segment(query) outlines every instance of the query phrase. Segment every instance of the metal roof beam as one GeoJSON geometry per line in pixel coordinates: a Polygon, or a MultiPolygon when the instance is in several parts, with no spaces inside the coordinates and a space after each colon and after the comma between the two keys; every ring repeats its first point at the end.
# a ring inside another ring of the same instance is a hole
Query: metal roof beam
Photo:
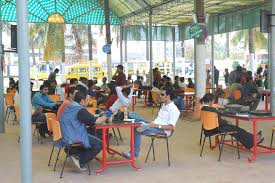
{"type": "Polygon", "coordinates": [[[127,15],[121,17],[122,20],[129,18],[130,18],[137,15],[145,12],[149,12],[149,11],[154,9],[155,8],[165,5],[174,1],[176,0],[167,0],[165,1],[164,1],[158,4],[148,7],[145,8],[131,13],[127,15]]]}

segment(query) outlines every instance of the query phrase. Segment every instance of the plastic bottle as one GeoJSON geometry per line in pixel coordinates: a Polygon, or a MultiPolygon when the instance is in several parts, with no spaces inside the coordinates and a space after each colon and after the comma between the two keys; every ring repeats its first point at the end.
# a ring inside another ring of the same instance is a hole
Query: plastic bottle
{"type": "Polygon", "coordinates": [[[128,114],[127,107],[125,107],[124,112],[124,119],[128,119],[128,114]]]}

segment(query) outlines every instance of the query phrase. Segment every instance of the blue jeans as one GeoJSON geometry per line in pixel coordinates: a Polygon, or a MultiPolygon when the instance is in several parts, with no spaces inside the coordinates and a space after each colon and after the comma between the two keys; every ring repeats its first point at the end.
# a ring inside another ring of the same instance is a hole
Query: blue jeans
{"type": "Polygon", "coordinates": [[[135,157],[138,157],[140,152],[141,136],[142,135],[154,135],[156,134],[165,135],[165,132],[163,130],[156,128],[150,128],[141,133],[136,131],[136,127],[134,133],[134,139],[135,137],[134,141],[135,153],[134,152],[135,157]]]}
{"type": "Polygon", "coordinates": [[[176,105],[179,110],[179,111],[183,111],[185,108],[185,102],[182,96],[177,96],[174,100],[174,104],[176,105]]]}

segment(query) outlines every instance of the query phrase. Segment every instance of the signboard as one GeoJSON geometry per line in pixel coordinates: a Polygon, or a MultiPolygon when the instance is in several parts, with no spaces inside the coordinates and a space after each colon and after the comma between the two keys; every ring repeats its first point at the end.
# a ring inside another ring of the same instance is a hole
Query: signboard
{"type": "Polygon", "coordinates": [[[201,36],[203,32],[203,28],[202,25],[198,24],[194,24],[192,25],[191,25],[189,30],[189,34],[191,38],[197,38],[201,36]]]}
{"type": "Polygon", "coordinates": [[[103,46],[102,51],[107,54],[110,54],[111,52],[111,44],[107,44],[103,46]]]}

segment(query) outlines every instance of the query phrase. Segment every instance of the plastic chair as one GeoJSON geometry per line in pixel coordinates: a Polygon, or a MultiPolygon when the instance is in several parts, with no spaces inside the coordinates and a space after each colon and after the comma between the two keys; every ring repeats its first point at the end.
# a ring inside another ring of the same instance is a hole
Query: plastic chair
{"type": "Polygon", "coordinates": [[[274,135],[275,127],[273,127],[272,130],[271,142],[270,147],[271,149],[273,142],[273,137],[274,135]]]}
{"type": "Polygon", "coordinates": [[[54,119],[52,120],[57,120],[57,117],[55,113],[45,113],[46,117],[47,127],[48,131],[51,132],[53,131],[52,128],[50,121],[50,118],[54,119]]]}
{"type": "Polygon", "coordinates": [[[92,107],[86,107],[87,110],[90,114],[95,115],[96,108],[92,107]]]}
{"type": "Polygon", "coordinates": [[[235,100],[239,100],[241,97],[241,91],[239,90],[235,90],[234,93],[234,98],[235,100]]]}
{"type": "MultiPolygon", "coordinates": [[[[43,123],[41,122],[37,122],[35,123],[31,123],[36,126],[35,127],[35,128],[33,132],[33,136],[35,136],[36,131],[37,133],[37,137],[39,143],[39,140],[41,144],[43,143],[42,138],[38,132],[38,130],[39,126],[43,123]]],[[[19,106],[14,106],[15,114],[16,118],[20,125],[20,110],[19,106]]],[[[18,138],[18,144],[20,141],[20,135],[18,138]]]]}
{"type": "Polygon", "coordinates": [[[224,91],[224,98],[226,99],[230,98],[230,89],[228,88],[227,87],[224,91]]]}
{"type": "MultiPolygon", "coordinates": [[[[201,145],[202,138],[204,129],[203,126],[203,124],[201,127],[200,140],[199,144],[201,145]]],[[[220,105],[218,104],[212,104],[212,107],[216,108],[216,109],[220,107],[220,105]]],[[[211,139],[209,136],[209,141],[210,149],[212,145],[211,144],[211,139]]]]}
{"type": "MultiPolygon", "coordinates": [[[[16,94],[12,93],[6,93],[4,96],[6,104],[6,111],[4,119],[5,122],[8,123],[9,116],[11,111],[15,112],[14,109],[14,95],[16,94]]],[[[14,121],[13,124],[14,126],[14,121]]]]}
{"type": "Polygon", "coordinates": [[[146,135],[146,136],[151,138],[151,143],[149,147],[149,149],[147,153],[146,160],[145,158],[145,163],[147,163],[148,157],[151,150],[152,149],[153,160],[155,161],[155,157],[154,142],[155,139],[165,139],[166,141],[167,152],[168,166],[170,166],[170,158],[169,143],[169,138],[172,137],[173,133],[174,135],[174,130],[172,130],[170,135],[162,135],[158,134],[150,135],[146,135]]]}
{"type": "MultiPolygon", "coordinates": [[[[62,147],[65,147],[67,150],[66,155],[61,172],[60,177],[61,178],[63,178],[63,174],[66,163],[68,157],[71,156],[71,149],[77,147],[75,148],[82,147],[82,144],[78,143],[74,144],[59,144],[59,148],[55,163],[54,170],[54,171],[56,170],[56,166],[60,153],[62,147]]],[[[53,141],[54,141],[50,157],[49,161],[49,165],[53,153],[54,147],[58,144],[56,143],[61,142],[62,136],[60,127],[60,123],[59,122],[55,120],[55,121],[50,118],[51,126],[52,124],[53,134],[53,141]]],[[[87,163],[87,164],[89,175],[91,174],[90,169],[89,163],[87,163]]]]}
{"type": "Polygon", "coordinates": [[[55,95],[57,94],[53,95],[49,95],[50,99],[51,99],[56,102],[60,101],[61,98],[60,95],[55,95]]]}
{"type": "Polygon", "coordinates": [[[159,96],[159,93],[154,91],[151,91],[152,98],[153,104],[152,114],[153,116],[154,108],[159,104],[161,108],[161,104],[158,100],[159,96]]]}
{"type": "Polygon", "coordinates": [[[97,108],[97,102],[94,98],[90,97],[88,99],[88,105],[93,108],[97,108]]]}
{"type": "MultiPolygon", "coordinates": [[[[221,142],[223,143],[219,143],[219,152],[220,150],[218,161],[220,161],[221,156],[224,144],[223,144],[226,135],[230,135],[235,133],[237,132],[227,132],[219,133],[211,135],[207,134],[207,131],[209,131],[219,127],[218,116],[218,114],[214,112],[207,111],[202,108],[201,113],[201,120],[203,127],[204,134],[204,138],[203,143],[201,148],[200,157],[202,156],[203,151],[206,137],[217,136],[221,136],[221,142]]],[[[238,146],[238,141],[236,141],[237,146],[238,158],[240,159],[239,147],[238,146]]]]}

